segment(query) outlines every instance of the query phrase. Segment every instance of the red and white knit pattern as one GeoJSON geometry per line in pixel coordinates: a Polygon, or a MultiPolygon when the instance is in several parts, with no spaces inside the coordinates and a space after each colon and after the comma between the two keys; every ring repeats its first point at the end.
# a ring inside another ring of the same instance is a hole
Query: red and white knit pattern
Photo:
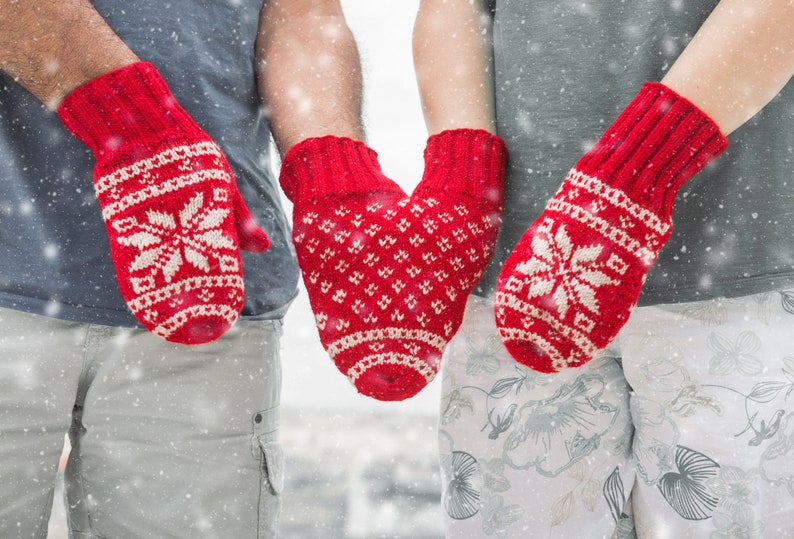
{"type": "Polygon", "coordinates": [[[723,151],[727,143],[715,124],[692,104],[662,85],[649,83],[570,173],[538,219],[523,236],[505,263],[499,278],[494,302],[498,331],[507,349],[516,360],[540,372],[553,372],[583,364],[591,359],[613,339],[627,320],[638,298],[647,273],[672,231],[670,218],[674,199],[679,187],[723,151]]]}
{"type": "Polygon", "coordinates": [[[172,342],[196,345],[216,339],[234,323],[243,305],[244,296],[240,245],[253,250],[263,251],[269,244],[266,234],[255,225],[237,189],[235,179],[221,150],[178,104],[153,66],[146,63],[135,63],[94,80],[70,93],[59,108],[59,115],[68,129],[93,150],[97,161],[94,171],[94,187],[106,227],[120,291],[132,312],[145,328],[172,342]]]}
{"type": "Polygon", "coordinates": [[[234,188],[234,179],[226,167],[222,152],[213,142],[203,142],[194,145],[170,148],[98,179],[95,185],[103,216],[108,227],[114,261],[116,265],[122,293],[134,315],[152,331],[166,339],[183,331],[197,320],[213,319],[213,323],[229,326],[234,323],[243,304],[243,279],[234,227],[231,192],[234,188]]]}
{"type": "Polygon", "coordinates": [[[360,142],[330,137],[306,141],[286,158],[281,182],[295,203],[293,239],[323,345],[341,372],[364,394],[382,400],[402,400],[415,394],[435,377],[444,348],[461,323],[467,295],[479,280],[492,253],[499,222],[504,155],[502,141],[484,132],[458,131],[443,133],[429,142],[425,157],[429,160],[423,180],[410,197],[380,173],[374,154],[360,142]],[[297,194],[296,189],[321,171],[336,175],[340,192],[297,194]],[[454,145],[459,161],[449,163],[454,145]],[[311,170],[295,171],[306,164],[311,159],[311,170]],[[471,175],[467,178],[456,175],[465,168],[471,175]]]}
{"type": "Polygon", "coordinates": [[[519,325],[501,327],[499,333],[507,347],[517,344],[534,346],[548,357],[550,369],[543,372],[557,371],[581,363],[581,358],[592,358],[604,345],[604,316],[610,316],[606,323],[623,325],[638,295],[648,269],[655,261],[658,251],[670,235],[671,224],[645,208],[634,203],[621,191],[611,188],[597,179],[572,170],[556,196],[550,201],[543,215],[527,233],[531,238],[530,248],[499,288],[495,299],[497,318],[504,323],[511,316],[519,319],[519,325]],[[612,312],[610,305],[624,305],[620,312],[612,312]]]}
{"type": "Polygon", "coordinates": [[[438,199],[430,197],[391,197],[385,200],[375,195],[369,203],[360,205],[358,200],[340,201],[333,209],[333,219],[323,219],[312,211],[295,223],[294,242],[300,253],[301,267],[305,267],[306,285],[314,291],[313,303],[318,328],[322,332],[328,353],[354,385],[368,369],[389,365],[401,366],[415,372],[423,378],[422,385],[432,380],[437,371],[441,353],[457,327],[447,311],[454,308],[479,279],[492,252],[492,243],[498,224],[487,215],[472,215],[472,210],[463,203],[442,205],[438,199]]]}

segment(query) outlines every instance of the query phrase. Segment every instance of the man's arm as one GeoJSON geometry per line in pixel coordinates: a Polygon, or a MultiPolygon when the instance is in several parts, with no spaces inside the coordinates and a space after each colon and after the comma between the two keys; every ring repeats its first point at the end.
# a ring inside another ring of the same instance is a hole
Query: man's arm
{"type": "Polygon", "coordinates": [[[414,29],[413,46],[415,67],[426,124],[431,135],[446,129],[461,128],[477,128],[495,132],[493,113],[492,51],[490,43],[491,18],[483,0],[421,0],[414,29]]]}
{"type": "Polygon", "coordinates": [[[339,0],[265,0],[261,14],[256,50],[259,78],[260,96],[269,108],[271,129],[282,154],[303,139],[331,134],[360,140],[364,137],[361,125],[362,87],[360,60],[354,38],[346,23],[339,0]]]}
{"type": "Polygon", "coordinates": [[[791,0],[722,0],[702,26],[661,82],[691,101],[709,115],[726,135],[733,131],[762,109],[785,85],[794,74],[794,5],[791,0]]]}
{"type": "Polygon", "coordinates": [[[77,87],[101,75],[138,60],[136,56],[111,29],[88,0],[1,0],[0,5],[0,68],[8,74],[50,108],[55,109],[62,99],[77,87]]]}

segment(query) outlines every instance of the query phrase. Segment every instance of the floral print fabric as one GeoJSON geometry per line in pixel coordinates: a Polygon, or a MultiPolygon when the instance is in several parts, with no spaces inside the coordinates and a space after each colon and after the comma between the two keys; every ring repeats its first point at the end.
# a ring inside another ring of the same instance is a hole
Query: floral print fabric
{"type": "Polygon", "coordinates": [[[439,440],[444,489],[443,498],[447,537],[708,537],[716,539],[746,537],[778,537],[794,535],[794,343],[794,291],[782,291],[736,299],[638,308],[612,345],[584,367],[550,375],[535,373],[512,360],[497,338],[491,301],[471,297],[462,327],[444,357],[439,440]]]}

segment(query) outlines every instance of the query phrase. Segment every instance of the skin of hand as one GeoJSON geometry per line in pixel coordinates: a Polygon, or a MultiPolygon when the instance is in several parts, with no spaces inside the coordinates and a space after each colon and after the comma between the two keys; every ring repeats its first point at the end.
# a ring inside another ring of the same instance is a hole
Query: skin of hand
{"type": "Polygon", "coordinates": [[[116,69],[137,61],[137,57],[112,30],[88,0],[1,0],[0,5],[0,68],[51,109],[55,110],[62,99],[78,86],[116,69]]]}
{"type": "Polygon", "coordinates": [[[482,0],[421,0],[414,27],[413,40],[414,65],[426,124],[430,135],[447,129],[462,128],[483,129],[495,134],[493,94],[493,75],[491,37],[491,17],[482,0]]]}
{"type": "Polygon", "coordinates": [[[256,53],[260,96],[269,109],[271,130],[282,156],[297,143],[307,138],[332,135],[360,140],[364,139],[361,117],[362,103],[362,82],[360,61],[356,42],[345,20],[339,0],[266,0],[261,11],[256,53]]]}
{"type": "Polygon", "coordinates": [[[662,83],[687,98],[712,118],[726,135],[740,126],[763,108],[785,85],[794,74],[794,2],[790,0],[722,0],[710,15],[663,79],[662,83]]]}

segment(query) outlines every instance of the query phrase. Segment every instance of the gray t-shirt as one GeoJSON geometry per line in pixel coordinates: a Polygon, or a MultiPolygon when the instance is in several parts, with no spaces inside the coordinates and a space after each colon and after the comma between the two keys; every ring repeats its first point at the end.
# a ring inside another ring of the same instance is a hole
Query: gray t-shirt
{"type": "MultiPolygon", "coordinates": [[[[243,253],[246,296],[242,314],[244,318],[280,319],[297,292],[298,271],[289,236],[289,224],[281,205],[277,184],[269,167],[272,157],[267,120],[258,99],[254,66],[254,46],[261,0],[152,0],[140,1],[94,0],[95,7],[136,54],[156,66],[181,104],[223,149],[235,174],[241,192],[258,224],[267,232],[272,244],[266,253],[243,253]]],[[[5,75],[0,75],[0,248],[0,306],[74,321],[131,327],[138,325],[119,294],[105,230],[92,187],[93,157],[86,147],[67,132],[56,116],[5,75]]]]}
{"type": "MultiPolygon", "coordinates": [[[[687,2],[682,0],[596,0],[585,2],[569,0],[497,0],[494,27],[497,120],[499,133],[505,140],[510,152],[503,223],[493,260],[476,293],[491,296],[502,264],[523,233],[539,215],[568,172],[638,92],[644,81],[660,81],[718,1],[687,2]]],[[[794,130],[794,84],[790,84],[762,112],[730,136],[730,148],[680,190],[673,215],[673,235],[649,274],[639,304],[688,302],[717,297],[734,297],[794,286],[794,130]]]]}

